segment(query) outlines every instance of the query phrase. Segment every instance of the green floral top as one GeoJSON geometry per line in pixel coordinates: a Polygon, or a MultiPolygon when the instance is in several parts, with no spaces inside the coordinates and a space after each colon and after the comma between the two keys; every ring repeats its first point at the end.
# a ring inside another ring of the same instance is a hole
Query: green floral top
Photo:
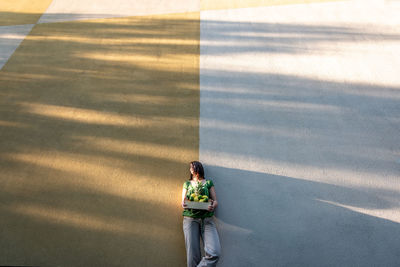
{"type": "MultiPolygon", "coordinates": [[[[184,209],[183,214],[183,216],[186,216],[194,218],[202,218],[211,217],[215,214],[214,213],[207,210],[188,209],[184,209]]],[[[194,194],[195,189],[191,182],[192,181],[187,181],[183,184],[183,188],[187,190],[186,198],[187,197],[188,199],[193,192],[194,194]]],[[[205,184],[203,186],[204,191],[203,195],[208,195],[206,196],[210,197],[210,193],[209,192],[210,188],[214,186],[212,180],[206,180],[205,184]]]]}

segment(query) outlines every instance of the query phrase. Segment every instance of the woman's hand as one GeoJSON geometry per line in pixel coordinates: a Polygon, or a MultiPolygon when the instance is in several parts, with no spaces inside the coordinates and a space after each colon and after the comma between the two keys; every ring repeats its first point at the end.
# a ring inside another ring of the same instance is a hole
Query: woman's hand
{"type": "Polygon", "coordinates": [[[211,206],[209,206],[208,210],[210,211],[214,211],[216,209],[218,205],[217,198],[214,186],[213,185],[210,189],[210,197],[212,204],[211,202],[211,206]]]}
{"type": "Polygon", "coordinates": [[[211,200],[211,204],[208,208],[208,211],[214,211],[217,206],[218,206],[218,202],[213,200],[211,200]]]}
{"type": "Polygon", "coordinates": [[[184,210],[187,206],[187,203],[186,205],[185,201],[182,201],[181,205],[183,209],[184,207],[184,210]]]}

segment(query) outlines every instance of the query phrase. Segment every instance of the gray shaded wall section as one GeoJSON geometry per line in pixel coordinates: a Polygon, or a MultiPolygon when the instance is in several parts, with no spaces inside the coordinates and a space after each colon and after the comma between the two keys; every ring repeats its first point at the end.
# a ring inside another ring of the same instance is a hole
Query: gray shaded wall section
{"type": "Polygon", "coordinates": [[[205,171],[214,178],[219,198],[220,205],[216,214],[223,252],[220,266],[398,266],[400,261],[400,247],[399,243],[400,225],[394,222],[356,212],[320,201],[320,199],[365,207],[377,206],[384,207],[391,205],[379,198],[379,192],[365,192],[361,190],[307,181],[290,177],[212,166],[209,166],[205,171]]]}
{"type": "MultiPolygon", "coordinates": [[[[200,159],[205,165],[206,176],[214,180],[219,202],[216,218],[223,250],[220,266],[400,266],[399,176],[400,172],[400,90],[398,84],[330,80],[276,72],[240,68],[240,59],[246,67],[246,56],[237,59],[238,55],[252,54],[251,60],[258,56],[268,65],[268,55],[295,56],[323,41],[334,44],[346,42],[351,46],[367,40],[399,42],[400,34],[376,32],[351,26],[304,25],[293,23],[280,24],[253,22],[214,20],[202,18],[201,22],[200,119],[200,159]],[[229,70],[230,58],[233,67],[229,70]],[[277,38],[266,38],[274,34],[277,38]],[[218,59],[222,65],[218,69],[218,59]],[[247,45],[252,42],[260,45],[247,45]]],[[[376,72],[372,62],[365,62],[365,68],[376,72]]],[[[398,54],[394,54],[391,64],[398,67],[398,54]]]]}

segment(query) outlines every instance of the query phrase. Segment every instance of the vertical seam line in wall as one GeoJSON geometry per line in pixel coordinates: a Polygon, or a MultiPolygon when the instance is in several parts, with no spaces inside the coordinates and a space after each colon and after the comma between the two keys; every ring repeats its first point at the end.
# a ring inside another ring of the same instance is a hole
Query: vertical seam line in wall
{"type": "Polygon", "coordinates": [[[201,22],[201,16],[202,12],[201,5],[201,0],[199,0],[199,13],[198,20],[199,18],[198,24],[199,42],[198,53],[199,58],[198,59],[198,82],[199,94],[198,92],[199,97],[199,101],[198,120],[198,160],[201,161],[200,156],[200,152],[201,146],[200,148],[201,140],[201,129],[200,131],[201,123],[201,93],[202,95],[201,88],[201,47],[202,41],[201,22]]]}

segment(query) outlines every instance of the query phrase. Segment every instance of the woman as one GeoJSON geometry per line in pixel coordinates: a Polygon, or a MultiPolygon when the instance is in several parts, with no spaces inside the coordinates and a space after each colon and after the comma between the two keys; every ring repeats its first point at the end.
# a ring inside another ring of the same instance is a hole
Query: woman
{"type": "Polygon", "coordinates": [[[190,162],[190,171],[191,175],[189,181],[186,181],[183,186],[182,197],[183,217],[183,227],[187,257],[187,267],[206,266],[216,266],[220,255],[220,244],[216,226],[213,219],[214,211],[218,204],[214,186],[212,181],[204,179],[204,170],[202,164],[197,161],[190,162]],[[211,199],[211,204],[208,210],[198,210],[186,208],[185,199],[188,199],[194,191],[199,182],[203,187],[203,195],[207,195],[211,199]],[[200,238],[203,240],[205,256],[201,259],[200,238]]]}

